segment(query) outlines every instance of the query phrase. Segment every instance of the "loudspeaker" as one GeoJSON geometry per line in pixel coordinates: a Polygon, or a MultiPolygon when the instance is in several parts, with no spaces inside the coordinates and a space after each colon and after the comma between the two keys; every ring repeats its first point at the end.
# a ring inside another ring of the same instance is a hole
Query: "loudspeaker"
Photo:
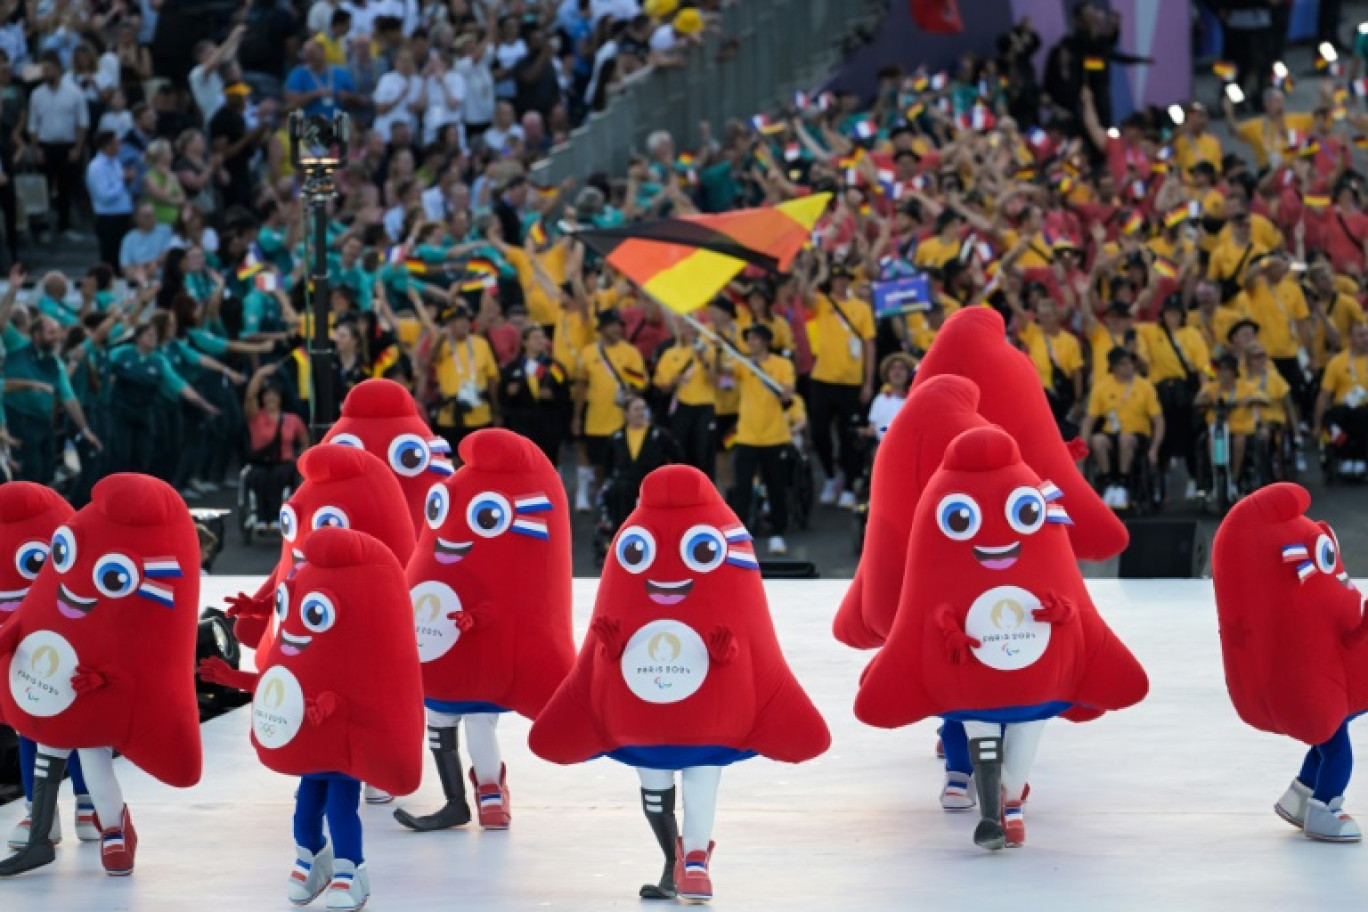
{"type": "Polygon", "coordinates": [[[1155,518],[1134,520],[1126,523],[1131,542],[1119,558],[1118,577],[1125,579],[1180,578],[1202,578],[1206,570],[1212,533],[1208,525],[1194,518],[1188,519],[1155,518]]]}

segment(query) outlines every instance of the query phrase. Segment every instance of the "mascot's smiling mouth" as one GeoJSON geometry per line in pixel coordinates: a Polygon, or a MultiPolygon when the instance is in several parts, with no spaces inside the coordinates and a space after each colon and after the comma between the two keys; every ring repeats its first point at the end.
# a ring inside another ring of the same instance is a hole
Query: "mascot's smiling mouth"
{"type": "Polygon", "coordinates": [[[681,602],[691,591],[693,584],[693,580],[687,580],[676,582],[658,582],[647,580],[645,582],[646,590],[651,599],[658,604],[672,606],[681,602]]]}
{"type": "Polygon", "coordinates": [[[466,557],[473,547],[474,542],[453,542],[437,537],[434,547],[434,557],[441,564],[454,564],[466,557]]]}
{"type": "Polygon", "coordinates": [[[97,602],[97,598],[83,598],[76,595],[63,584],[59,584],[59,592],[57,598],[57,603],[59,611],[63,616],[69,619],[81,619],[88,615],[94,608],[97,602]]]}
{"type": "Polygon", "coordinates": [[[996,570],[1005,570],[1014,565],[1017,560],[1021,550],[1021,542],[1019,541],[1010,545],[1001,547],[990,547],[974,546],[972,550],[976,559],[986,568],[996,570]]]}
{"type": "Polygon", "coordinates": [[[281,631],[281,652],[288,656],[298,656],[312,643],[313,637],[309,636],[305,636],[301,637],[292,635],[287,632],[281,631]]]}
{"type": "Polygon", "coordinates": [[[0,613],[11,613],[17,610],[22,600],[28,592],[28,588],[24,588],[19,590],[0,592],[0,613]]]}

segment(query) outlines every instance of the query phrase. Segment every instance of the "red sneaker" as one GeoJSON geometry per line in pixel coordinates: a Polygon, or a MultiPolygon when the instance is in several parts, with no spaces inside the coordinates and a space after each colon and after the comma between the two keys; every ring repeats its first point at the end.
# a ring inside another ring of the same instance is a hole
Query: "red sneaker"
{"type": "Polygon", "coordinates": [[[469,777],[475,788],[480,826],[486,829],[507,829],[511,821],[510,794],[506,784],[506,765],[501,767],[499,784],[482,784],[477,781],[475,771],[471,769],[469,777]]]}
{"type": "Polygon", "coordinates": [[[106,872],[111,876],[127,876],[133,872],[137,841],[137,836],[128,810],[125,805],[121,816],[120,825],[101,830],[101,859],[106,872]]]}
{"type": "Polygon", "coordinates": [[[1019,847],[1025,844],[1026,838],[1025,824],[1022,809],[1022,801],[1003,801],[1002,821],[1007,847],[1019,847]]]}
{"type": "Polygon", "coordinates": [[[674,877],[678,900],[691,904],[708,903],[714,896],[708,868],[715,842],[710,842],[707,851],[695,851],[685,854],[682,837],[677,841],[674,877]]]}

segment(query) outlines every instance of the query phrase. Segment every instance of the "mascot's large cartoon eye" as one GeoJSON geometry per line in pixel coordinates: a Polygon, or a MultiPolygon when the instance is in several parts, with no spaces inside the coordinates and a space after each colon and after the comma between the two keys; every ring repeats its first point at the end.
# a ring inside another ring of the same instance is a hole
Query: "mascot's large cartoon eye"
{"type": "Polygon", "coordinates": [[[389,445],[388,458],[390,466],[395,473],[406,477],[416,477],[427,469],[430,459],[430,452],[427,442],[422,438],[413,434],[403,434],[396,437],[389,445]]]}
{"type": "Polygon", "coordinates": [[[692,571],[706,573],[715,569],[722,564],[726,557],[727,546],[725,537],[718,529],[707,525],[697,525],[688,529],[681,540],[681,556],[686,566],[692,571]]]}
{"type": "Polygon", "coordinates": [[[277,587],[274,598],[274,607],[276,616],[279,621],[283,622],[288,614],[289,602],[289,592],[287,586],[282,582],[277,587]]]}
{"type": "Polygon", "coordinates": [[[77,550],[74,535],[68,527],[63,526],[58,528],[54,534],[51,547],[51,556],[54,566],[59,574],[64,574],[72,569],[76,560],[77,550]]]}
{"type": "Polygon", "coordinates": [[[303,598],[300,609],[301,619],[305,627],[313,633],[322,633],[332,628],[337,618],[337,612],[331,600],[320,592],[310,592],[303,598]]]}
{"type": "Polygon", "coordinates": [[[438,483],[428,492],[424,506],[424,515],[427,523],[432,530],[438,530],[444,523],[448,515],[450,506],[450,498],[444,486],[438,483]]]}
{"type": "Polygon", "coordinates": [[[340,508],[333,506],[322,506],[313,514],[312,529],[329,528],[349,528],[349,521],[347,516],[340,508]]]}
{"type": "Polygon", "coordinates": [[[336,435],[326,442],[344,446],[350,446],[358,448],[364,448],[362,442],[356,435],[344,433],[336,435]]]}
{"type": "Polygon", "coordinates": [[[1338,547],[1328,534],[1321,534],[1316,541],[1314,555],[1318,569],[1324,574],[1333,574],[1338,558],[1338,547]]]}
{"type": "Polygon", "coordinates": [[[956,541],[965,541],[971,539],[981,527],[982,515],[979,506],[970,496],[963,494],[950,494],[941,499],[936,510],[936,517],[939,528],[949,539],[956,541]]]}
{"type": "Polygon", "coordinates": [[[485,538],[494,538],[508,530],[512,524],[513,512],[507,499],[495,492],[485,492],[475,496],[468,506],[466,516],[469,527],[476,534],[485,538]]]}
{"type": "Polygon", "coordinates": [[[1038,531],[1045,522],[1046,514],[1046,504],[1043,496],[1036,488],[1021,487],[1012,491],[1007,500],[1006,509],[1006,517],[1012,529],[1024,535],[1029,535],[1038,531]]]}
{"type": "Polygon", "coordinates": [[[137,566],[129,557],[116,553],[110,553],[96,560],[92,573],[93,582],[100,593],[109,598],[122,598],[128,596],[137,588],[139,581],[139,574],[137,566]]]}
{"type": "Polygon", "coordinates": [[[298,534],[298,521],[296,512],[292,506],[286,505],[282,507],[279,519],[279,526],[282,537],[287,541],[293,542],[298,534]]]}
{"type": "Polygon", "coordinates": [[[39,541],[32,541],[20,546],[16,553],[16,568],[22,577],[28,580],[34,580],[49,556],[49,548],[46,543],[39,541]]]}
{"type": "Polygon", "coordinates": [[[645,571],[653,562],[656,552],[656,543],[650,532],[639,526],[629,526],[619,534],[615,547],[615,554],[620,565],[631,574],[639,574],[645,571]]]}

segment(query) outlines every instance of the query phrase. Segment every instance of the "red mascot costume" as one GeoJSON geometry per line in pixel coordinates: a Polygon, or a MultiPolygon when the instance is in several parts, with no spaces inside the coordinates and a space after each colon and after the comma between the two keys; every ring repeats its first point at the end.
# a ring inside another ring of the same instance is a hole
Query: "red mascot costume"
{"type": "Polygon", "coordinates": [[[1341,807],[1354,764],[1347,723],[1368,709],[1368,625],[1363,620],[1363,600],[1344,569],[1336,537],[1329,526],[1305,517],[1311,496],[1300,486],[1282,483],[1265,487],[1239,502],[1225,518],[1214,540],[1212,566],[1228,690],[1239,717],[1257,729],[1292,737],[1311,746],[1300,773],[1275,805],[1275,812],[1313,839],[1340,842],[1360,840],[1359,826],[1341,807]]]}
{"type": "Polygon", "coordinates": [[[1076,565],[1065,529],[1069,522],[1059,490],[1025,465],[1013,439],[997,427],[964,431],[948,448],[941,468],[931,479],[915,513],[905,576],[918,584],[905,588],[888,642],[866,670],[855,703],[856,716],[872,726],[899,727],[933,715],[965,723],[982,817],[974,841],[990,850],[1024,843],[1025,832],[1020,803],[1044,721],[1075,706],[1090,710],[1116,710],[1142,700],[1149,686],[1142,668],[1096,613],[1076,565]]]}
{"type": "Polygon", "coordinates": [[[421,678],[411,612],[402,568],[388,547],[364,533],[343,529],[321,529],[304,544],[304,561],[292,577],[277,585],[275,605],[280,634],[260,659],[261,675],[233,671],[218,658],[201,662],[201,674],[208,680],[253,691],[252,740],[262,763],[275,772],[302,777],[296,799],[295,830],[298,857],[287,887],[290,901],[303,906],[327,889],[329,910],[358,910],[369,896],[369,878],[364,861],[359,811],[361,779],[399,795],[417,790],[422,772],[421,678]],[[323,824],[326,816],[331,842],[324,837],[323,824]]]}
{"type": "Polygon", "coordinates": [[[235,619],[234,634],[247,647],[264,651],[270,648],[274,596],[277,584],[286,578],[303,559],[303,547],[314,531],[323,528],[349,528],[369,534],[388,546],[402,564],[407,561],[414,547],[414,534],[405,509],[403,493],[393,474],[370,452],[346,446],[317,446],[306,451],[297,464],[303,482],[282,509],[279,520],[281,535],[281,556],[271,575],[254,596],[243,594],[231,599],[228,616],[235,619]]]}
{"type": "Polygon", "coordinates": [[[172,786],[189,787],[199,782],[201,770],[199,719],[193,671],[199,613],[199,542],[192,518],[176,491],[158,479],[120,473],[101,480],[93,489],[92,502],[52,535],[49,557],[15,615],[0,631],[0,665],[9,686],[0,687],[0,713],[21,734],[37,743],[31,829],[26,847],[0,864],[0,877],[16,874],[52,862],[55,853],[48,838],[67,758],[77,750],[101,826],[102,863],[109,874],[128,875],[133,869],[137,838],[112,766],[114,750],[150,775],[172,786]]]}
{"type": "Polygon", "coordinates": [[[494,729],[500,714],[511,710],[533,720],[571,669],[575,656],[572,623],[572,555],[569,510],[560,476],[539,448],[527,438],[499,428],[473,432],[459,444],[462,466],[448,482],[431,487],[425,509],[425,529],[407,569],[423,676],[431,747],[446,798],[445,807],[421,818],[401,809],[394,814],[401,824],[421,832],[461,825],[470,821],[458,748],[458,725],[464,719],[481,826],[506,829],[511,821],[510,793],[494,729]]]}
{"type": "MultiPolygon", "coordinates": [[[[51,488],[29,482],[12,482],[0,486],[0,628],[16,611],[48,557],[50,540],[58,527],[68,522],[75,512],[67,502],[51,488]]],[[[95,811],[87,790],[77,754],[69,757],[68,766],[77,803],[76,831],[80,841],[99,841],[100,834],[95,822],[95,811]]],[[[31,812],[36,743],[20,735],[20,769],[26,804],[31,812]]],[[[27,815],[18,823],[7,844],[12,848],[20,849],[27,845],[32,819],[27,815]]],[[[55,817],[48,837],[54,845],[61,841],[60,814],[55,817]]]]}
{"type": "Polygon", "coordinates": [[[989,422],[1002,428],[1014,438],[1028,466],[1056,484],[1067,500],[1074,523],[1069,535],[1077,559],[1104,560],[1121,553],[1129,542],[1125,525],[1100,499],[1077,468],[1075,458],[1060,436],[1037,372],[1027,355],[1007,343],[1005,323],[995,309],[969,306],[948,318],[919,366],[913,389],[944,373],[958,375],[974,381],[982,393],[977,411],[989,422]]]}
{"type": "Polygon", "coordinates": [[[616,536],[601,580],[590,629],[574,668],[532,727],[529,744],[536,754],[555,763],[571,764],[606,755],[639,769],[645,813],[667,859],[661,882],[641,888],[643,898],[677,895],[688,902],[710,900],[711,835],[720,767],[758,755],[795,763],[816,757],[830,745],[828,728],[786,664],[773,628],[750,536],[704,474],[687,466],[670,466],[653,471],[642,483],[640,502],[616,536]],[[681,839],[674,816],[674,771],[682,772],[685,810],[681,839]]]}
{"type": "Polygon", "coordinates": [[[412,394],[400,384],[388,379],[368,379],[353,388],[343,402],[340,419],[321,441],[363,448],[386,464],[400,483],[415,536],[421,533],[424,526],[422,511],[427,493],[433,483],[454,473],[449,445],[441,438],[433,434],[419,413],[412,394]]]}

